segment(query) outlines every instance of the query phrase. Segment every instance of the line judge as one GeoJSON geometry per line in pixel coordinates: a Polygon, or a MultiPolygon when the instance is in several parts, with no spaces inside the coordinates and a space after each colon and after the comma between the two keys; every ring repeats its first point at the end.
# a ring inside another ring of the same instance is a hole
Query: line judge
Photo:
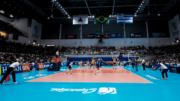
{"type": "Polygon", "coordinates": [[[9,67],[1,80],[0,84],[2,85],[3,82],[9,74],[12,74],[13,82],[16,83],[18,83],[16,81],[15,74],[15,70],[20,64],[21,60],[19,59],[15,59],[18,61],[13,63],[9,66],[9,67]]]}

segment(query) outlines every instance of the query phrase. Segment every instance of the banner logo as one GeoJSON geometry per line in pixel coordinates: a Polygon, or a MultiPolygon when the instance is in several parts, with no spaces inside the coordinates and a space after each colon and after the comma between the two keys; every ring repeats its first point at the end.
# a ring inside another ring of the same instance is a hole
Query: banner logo
{"type": "MultiPolygon", "coordinates": [[[[86,94],[93,93],[97,91],[97,88],[93,88],[87,89],[86,88],[80,89],[76,89],[62,88],[51,88],[50,92],[51,91],[54,91],[62,93],[63,92],[82,92],[82,94],[86,94]]],[[[99,88],[98,94],[102,95],[109,94],[117,94],[116,88],[110,87],[103,87],[99,88]]]]}
{"type": "Polygon", "coordinates": [[[73,15],[73,19],[72,22],[73,20],[73,25],[79,25],[84,24],[88,24],[88,15],[73,15]]]}
{"type": "Polygon", "coordinates": [[[83,22],[82,18],[80,17],[78,21],[79,22],[83,22]]]}
{"type": "Polygon", "coordinates": [[[44,67],[43,63],[38,63],[39,70],[45,69],[44,68],[44,67]]]}
{"type": "Polygon", "coordinates": [[[117,94],[116,88],[107,87],[109,88],[105,87],[101,87],[99,90],[98,94],[104,95],[107,94],[117,94]]]}
{"type": "Polygon", "coordinates": [[[27,72],[30,71],[30,65],[28,64],[22,64],[22,66],[23,72],[27,72]]]}

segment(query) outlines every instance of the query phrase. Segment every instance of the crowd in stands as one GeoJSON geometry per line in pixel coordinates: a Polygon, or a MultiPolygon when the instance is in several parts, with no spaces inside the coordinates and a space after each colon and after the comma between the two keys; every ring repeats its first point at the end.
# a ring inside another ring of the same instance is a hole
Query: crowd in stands
{"type": "Polygon", "coordinates": [[[121,53],[124,54],[139,55],[147,55],[151,52],[148,52],[148,51],[144,46],[140,47],[141,46],[127,47],[122,47],[118,50],[113,46],[106,47],[102,46],[98,46],[94,47],[93,46],[87,47],[66,47],[62,46],[61,52],[65,54],[63,55],[112,55],[121,53]]]}
{"type": "Polygon", "coordinates": [[[39,63],[50,62],[50,57],[51,55],[55,55],[55,53],[57,49],[56,47],[50,47],[36,46],[28,45],[20,43],[11,42],[6,40],[6,39],[1,36],[0,37],[0,64],[10,64],[16,61],[16,58],[21,58],[23,59],[23,63],[39,63]]]}
{"type": "Polygon", "coordinates": [[[86,47],[68,47],[62,46],[62,48],[53,46],[46,46],[44,47],[40,45],[41,46],[35,46],[28,44],[28,45],[20,43],[12,42],[8,41],[7,39],[2,36],[0,36],[0,64],[10,64],[13,62],[15,62],[17,57],[19,57],[23,58],[23,62],[26,63],[39,63],[50,62],[50,56],[55,55],[56,51],[59,50],[60,50],[60,55],[85,55],[85,54],[90,55],[113,55],[114,53],[119,54],[119,53],[137,55],[143,54],[147,55],[151,53],[152,53],[157,56],[156,57],[150,61],[146,61],[148,66],[155,66],[155,64],[161,61],[165,61],[167,63],[165,64],[174,65],[180,66],[179,62],[180,60],[180,53],[179,55],[180,47],[179,49],[180,44],[174,45],[170,45],[158,47],[149,47],[149,49],[147,49],[143,46],[125,47],[119,47],[120,51],[115,49],[116,48],[112,46],[110,47],[98,47],[100,46],[92,47],[94,46],[86,47]]]}
{"type": "Polygon", "coordinates": [[[158,64],[163,61],[163,63],[164,61],[167,67],[173,66],[180,67],[180,62],[179,64],[180,59],[180,55],[178,54],[174,54],[176,53],[172,54],[168,54],[158,55],[156,57],[149,61],[147,61],[147,66],[153,69],[156,69],[157,64],[158,64]]]}

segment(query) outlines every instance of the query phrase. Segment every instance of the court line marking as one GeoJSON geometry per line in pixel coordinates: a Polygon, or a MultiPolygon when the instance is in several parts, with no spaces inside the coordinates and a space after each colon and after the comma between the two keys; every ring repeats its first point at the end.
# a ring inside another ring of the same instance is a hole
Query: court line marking
{"type": "MultiPolygon", "coordinates": [[[[35,81],[35,82],[30,80],[30,82],[35,83],[114,83],[112,84],[117,83],[115,84],[119,83],[118,84],[120,83],[125,84],[154,84],[152,83],[142,83],[128,82],[43,82],[35,81]]],[[[28,81],[27,80],[27,82],[28,82],[28,81]]]]}
{"type": "Polygon", "coordinates": [[[122,69],[124,69],[140,77],[143,78],[152,83],[155,83],[143,77],[132,72],[124,68],[122,69]]]}

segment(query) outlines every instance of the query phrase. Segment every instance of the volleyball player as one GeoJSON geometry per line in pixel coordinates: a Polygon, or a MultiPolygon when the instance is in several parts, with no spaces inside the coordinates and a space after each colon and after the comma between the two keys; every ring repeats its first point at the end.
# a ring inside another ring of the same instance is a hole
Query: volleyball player
{"type": "Polygon", "coordinates": [[[121,62],[120,58],[118,58],[118,62],[117,60],[116,65],[120,67],[122,63],[121,62]]]}
{"type": "Polygon", "coordinates": [[[69,62],[69,57],[67,57],[67,61],[66,70],[69,68],[70,60],[69,62]]]}
{"type": "Polygon", "coordinates": [[[85,65],[84,63],[85,69],[85,73],[88,68],[89,64],[89,60],[86,60],[85,65]]]}
{"type": "Polygon", "coordinates": [[[122,63],[122,54],[120,53],[118,59],[119,57],[119,59],[122,63]]]}
{"type": "Polygon", "coordinates": [[[118,59],[114,57],[114,59],[112,56],[113,62],[113,69],[117,68],[116,67],[116,59],[118,59]]]}
{"type": "Polygon", "coordinates": [[[93,70],[94,69],[95,59],[93,57],[92,60],[91,65],[89,69],[93,66],[93,70]]]}
{"type": "Polygon", "coordinates": [[[124,62],[123,60],[123,65],[125,69],[127,65],[125,60],[124,62]]]}
{"type": "Polygon", "coordinates": [[[103,62],[102,58],[100,58],[100,69],[102,69],[102,66],[103,62]]]}
{"type": "Polygon", "coordinates": [[[82,69],[82,59],[79,63],[79,69],[78,67],[79,70],[82,69]]]}
{"type": "Polygon", "coordinates": [[[100,73],[100,68],[99,70],[100,66],[100,60],[98,58],[98,61],[97,59],[95,63],[97,70],[95,73],[95,75],[100,73]]]}
{"type": "Polygon", "coordinates": [[[136,58],[134,58],[135,65],[136,69],[137,72],[138,70],[138,64],[136,58]]]}
{"type": "Polygon", "coordinates": [[[134,64],[134,59],[133,57],[131,63],[132,61],[132,66],[134,69],[135,62],[134,64]]]}
{"type": "Polygon", "coordinates": [[[1,80],[0,84],[2,85],[3,82],[9,74],[12,74],[14,84],[18,82],[16,82],[15,74],[15,70],[20,64],[21,60],[19,59],[17,59],[17,62],[12,63],[9,67],[1,80]]]}
{"type": "MultiPolygon", "coordinates": [[[[72,74],[72,66],[74,61],[70,61],[72,62],[69,62],[69,67],[68,65],[69,71],[69,73],[72,74]]],[[[67,70],[66,75],[68,72],[67,70]]]]}

